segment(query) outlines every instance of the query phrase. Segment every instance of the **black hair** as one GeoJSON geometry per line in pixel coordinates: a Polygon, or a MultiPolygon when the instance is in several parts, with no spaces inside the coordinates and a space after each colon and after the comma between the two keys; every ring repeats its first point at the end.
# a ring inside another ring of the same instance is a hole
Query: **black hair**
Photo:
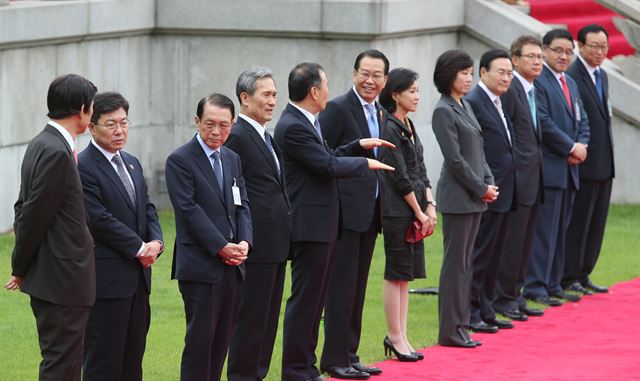
{"type": "Polygon", "coordinates": [[[388,76],[389,70],[389,61],[383,53],[378,50],[371,49],[362,52],[358,55],[355,61],[354,66],[354,71],[358,71],[360,67],[360,63],[363,58],[367,57],[375,59],[381,59],[384,63],[384,74],[388,76]]]}
{"type": "Polygon", "coordinates": [[[213,93],[205,97],[200,100],[197,107],[196,116],[201,120],[204,110],[205,104],[213,105],[221,108],[225,108],[229,110],[232,115],[232,119],[235,118],[235,108],[232,100],[228,97],[222,94],[217,93],[213,93]]]}
{"type": "Polygon", "coordinates": [[[325,71],[320,64],[315,63],[305,62],[297,65],[290,71],[288,78],[288,83],[289,99],[294,102],[298,102],[304,100],[307,96],[311,88],[320,86],[322,81],[320,73],[325,71]]]}
{"type": "Polygon", "coordinates": [[[396,68],[389,72],[386,84],[379,96],[379,102],[388,112],[392,113],[396,111],[396,103],[393,99],[393,93],[400,93],[410,88],[418,78],[418,74],[410,69],[404,68],[396,68]]]}
{"type": "Polygon", "coordinates": [[[554,29],[552,30],[551,30],[545,34],[542,41],[545,46],[550,46],[552,42],[556,39],[565,39],[569,40],[572,44],[573,47],[573,37],[569,31],[565,29],[554,29]]]}
{"type": "Polygon", "coordinates": [[[91,118],[92,123],[96,124],[102,115],[115,111],[121,108],[128,114],[129,106],[128,102],[120,93],[114,92],[104,92],[96,95],[94,99],[94,107],[93,114],[91,118]]]}
{"type": "Polygon", "coordinates": [[[474,63],[473,59],[464,50],[454,49],[443,53],[438,57],[435,68],[433,77],[434,83],[438,91],[442,94],[449,95],[453,84],[459,72],[465,69],[473,67],[474,63]]]}
{"type": "Polygon", "coordinates": [[[510,59],[509,53],[501,49],[493,49],[484,53],[481,57],[479,65],[479,70],[483,68],[488,71],[490,70],[491,64],[495,59],[503,58],[510,59]]]}
{"type": "Polygon", "coordinates": [[[79,114],[84,105],[84,112],[88,113],[97,91],[97,87],[87,79],[81,76],[74,74],[68,74],[60,77],[53,80],[48,89],[47,100],[48,112],[47,116],[52,119],[61,119],[79,114]]]}
{"type": "Polygon", "coordinates": [[[600,25],[596,24],[590,24],[579,30],[577,37],[578,41],[585,45],[586,41],[586,38],[588,33],[596,33],[603,32],[606,36],[608,41],[609,36],[608,33],[604,27],[600,25]]]}

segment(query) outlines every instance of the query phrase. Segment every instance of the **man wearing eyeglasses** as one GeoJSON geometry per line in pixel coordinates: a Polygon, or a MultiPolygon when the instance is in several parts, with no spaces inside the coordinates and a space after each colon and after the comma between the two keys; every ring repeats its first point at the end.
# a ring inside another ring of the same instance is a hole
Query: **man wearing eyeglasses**
{"type": "Polygon", "coordinates": [[[578,165],[586,159],[587,154],[586,150],[589,139],[589,126],[578,88],[573,78],[565,74],[572,60],[574,45],[572,36],[567,30],[555,29],[548,32],[543,38],[544,69],[541,75],[535,79],[536,101],[540,115],[540,124],[542,135],[544,202],[540,207],[533,247],[533,252],[524,287],[524,296],[537,302],[553,306],[561,305],[563,300],[575,302],[580,300],[580,296],[564,292],[561,282],[564,271],[566,234],[576,192],[579,188],[578,165]]]}
{"type": "Polygon", "coordinates": [[[513,132],[512,140],[515,163],[515,184],[517,196],[517,207],[507,213],[509,222],[506,229],[504,247],[497,280],[496,293],[497,298],[494,302],[494,309],[508,318],[519,321],[527,321],[529,316],[543,316],[543,310],[528,307],[526,300],[522,296],[521,291],[529,265],[540,202],[543,197],[541,135],[539,111],[536,104],[534,80],[541,74],[543,67],[542,42],[537,36],[524,35],[519,37],[512,43],[510,51],[514,77],[507,92],[501,96],[505,112],[512,122],[513,132]]]}
{"type": "MultiPolygon", "coordinates": [[[[362,365],[357,354],[361,332],[362,313],[370,265],[377,235],[381,230],[381,187],[377,172],[370,171],[361,176],[338,180],[343,221],[342,220],[341,238],[337,243],[334,263],[326,301],[324,323],[325,339],[321,361],[321,369],[338,378],[347,379],[364,379],[381,373],[381,369],[362,365]]],[[[332,149],[359,139],[382,137],[386,119],[382,108],[376,100],[386,83],[389,66],[388,58],[379,50],[367,50],[357,55],[352,76],[354,86],[344,94],[328,102],[327,107],[319,116],[323,136],[332,149]]],[[[377,158],[377,149],[366,151],[367,158],[377,158]]]]}
{"type": "Polygon", "coordinates": [[[92,308],[85,334],[85,343],[83,380],[142,380],[142,363],[150,320],[151,267],[163,250],[162,233],[155,206],[151,203],[141,165],[136,157],[122,150],[126,144],[131,124],[128,118],[129,103],[120,93],[106,92],[95,96],[94,111],[89,127],[92,137],[91,143],[78,155],[78,166],[84,193],[84,200],[95,244],[96,272],[96,301],[92,308]]]}
{"type": "Polygon", "coordinates": [[[567,71],[575,79],[584,103],[585,110],[588,116],[591,136],[587,158],[580,166],[580,188],[577,192],[570,224],[568,229],[566,245],[567,251],[563,281],[563,285],[567,290],[576,291],[587,295],[593,292],[606,293],[609,289],[594,284],[589,277],[595,266],[601,249],[609,206],[613,179],[615,173],[611,122],[612,118],[609,101],[608,76],[601,66],[608,52],[608,33],[602,26],[593,24],[581,29],[578,34],[579,56],[567,71]]]}

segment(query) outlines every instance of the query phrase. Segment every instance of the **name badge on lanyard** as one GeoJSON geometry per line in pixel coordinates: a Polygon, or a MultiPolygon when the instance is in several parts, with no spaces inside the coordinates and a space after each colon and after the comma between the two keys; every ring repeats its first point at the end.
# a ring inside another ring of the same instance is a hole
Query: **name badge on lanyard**
{"type": "Polygon", "coordinates": [[[235,178],[233,178],[232,189],[232,193],[234,205],[239,206],[242,204],[240,193],[240,190],[238,186],[235,178]]]}
{"type": "Polygon", "coordinates": [[[575,118],[577,121],[581,121],[581,117],[579,105],[577,101],[576,101],[574,105],[574,108],[575,118]]]}

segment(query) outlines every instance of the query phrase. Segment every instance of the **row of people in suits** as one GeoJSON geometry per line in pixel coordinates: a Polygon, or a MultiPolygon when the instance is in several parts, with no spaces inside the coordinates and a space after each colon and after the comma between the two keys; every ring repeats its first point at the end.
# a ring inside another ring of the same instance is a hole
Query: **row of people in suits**
{"type": "Polygon", "coordinates": [[[606,29],[597,25],[589,25],[578,33],[579,58],[572,63],[574,41],[569,31],[558,29],[549,31],[541,41],[535,36],[521,36],[512,43],[510,54],[501,50],[491,50],[482,55],[479,66],[480,80],[477,86],[470,90],[473,61],[465,52],[457,50],[444,53],[437,61],[434,82],[443,95],[434,112],[433,129],[445,159],[437,193],[439,208],[443,215],[444,255],[440,280],[439,308],[440,316],[439,344],[472,348],[482,344],[470,338],[468,330],[490,333],[513,326],[510,321],[497,318],[496,312],[514,320],[525,321],[531,316],[541,316],[543,311],[528,306],[526,299],[552,306],[559,306],[565,301],[579,301],[581,296],[608,290],[592,283],[589,277],[601,248],[614,168],[606,73],[599,67],[605,58],[608,45],[606,29]],[[581,202],[573,202],[578,194],[581,202]]]}

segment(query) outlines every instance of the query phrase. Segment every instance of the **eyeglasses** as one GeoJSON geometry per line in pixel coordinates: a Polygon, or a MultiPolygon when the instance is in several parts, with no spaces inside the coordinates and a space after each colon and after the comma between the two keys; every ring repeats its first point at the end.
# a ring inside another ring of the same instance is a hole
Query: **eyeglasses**
{"type": "Polygon", "coordinates": [[[583,44],[590,50],[596,52],[600,50],[600,51],[604,52],[608,51],[609,47],[608,44],[599,45],[597,44],[583,44]]]}
{"type": "Polygon", "coordinates": [[[543,55],[541,54],[537,54],[529,53],[531,54],[524,55],[520,55],[520,56],[532,61],[542,61],[543,59],[543,55]]]}
{"type": "Polygon", "coordinates": [[[568,57],[572,57],[574,54],[573,50],[569,49],[565,50],[559,47],[553,48],[547,46],[547,49],[551,50],[553,52],[557,55],[560,56],[565,55],[568,57]]]}
{"type": "Polygon", "coordinates": [[[111,131],[115,130],[119,125],[124,131],[124,129],[128,129],[131,125],[131,121],[127,118],[119,122],[113,121],[109,121],[104,124],[100,124],[96,123],[93,125],[104,127],[109,130],[111,131]]]}
{"type": "Polygon", "coordinates": [[[358,78],[365,81],[371,78],[376,82],[379,82],[383,80],[385,76],[383,73],[378,72],[371,74],[369,72],[365,71],[358,71],[357,74],[358,78]]]}

